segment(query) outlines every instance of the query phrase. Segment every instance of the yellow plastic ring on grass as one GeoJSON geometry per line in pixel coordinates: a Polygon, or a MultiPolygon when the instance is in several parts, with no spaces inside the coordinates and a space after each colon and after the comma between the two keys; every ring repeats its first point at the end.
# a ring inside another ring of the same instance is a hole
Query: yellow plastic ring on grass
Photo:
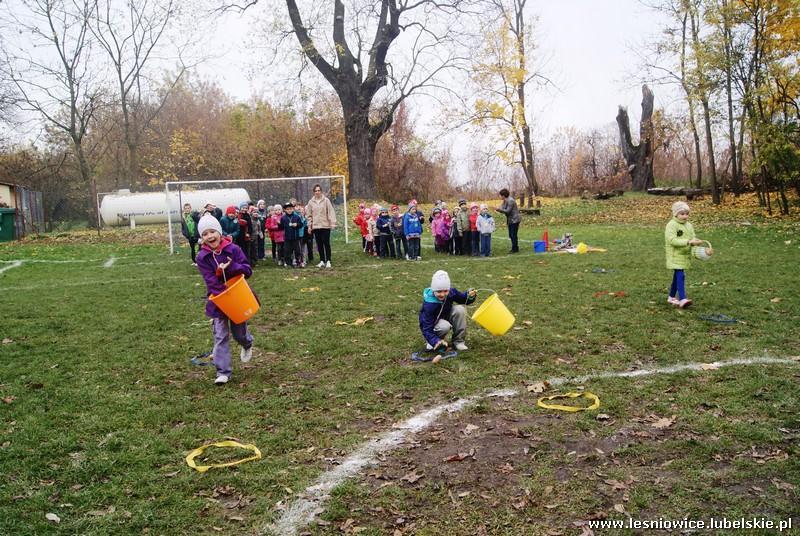
{"type": "Polygon", "coordinates": [[[199,472],[203,473],[214,467],[228,467],[254,460],[261,459],[262,455],[260,451],[255,445],[249,444],[245,445],[235,441],[227,440],[202,446],[190,452],[186,459],[187,464],[199,472]],[[203,453],[208,447],[216,447],[225,448],[229,447],[236,448],[240,448],[253,451],[254,455],[246,458],[230,462],[219,464],[215,464],[199,466],[195,464],[195,458],[203,453]]]}
{"type": "Polygon", "coordinates": [[[568,393],[562,394],[539,398],[537,402],[537,406],[547,409],[553,409],[562,411],[573,412],[596,409],[600,407],[600,402],[598,397],[592,393],[588,392],[579,393],[575,392],[570,392],[568,393]],[[556,404],[546,404],[544,401],[550,400],[572,398],[577,398],[581,397],[588,398],[594,402],[588,407],[568,406],[556,404]]]}

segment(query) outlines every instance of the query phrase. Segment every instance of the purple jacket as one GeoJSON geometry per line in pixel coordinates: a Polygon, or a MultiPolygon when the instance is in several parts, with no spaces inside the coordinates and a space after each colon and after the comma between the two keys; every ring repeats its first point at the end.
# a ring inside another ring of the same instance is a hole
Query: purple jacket
{"type": "MultiPolygon", "coordinates": [[[[214,251],[204,244],[196,258],[197,267],[205,282],[207,289],[207,295],[218,295],[226,289],[222,271],[217,271],[219,264],[232,260],[230,264],[224,271],[225,278],[230,279],[242,273],[246,279],[252,275],[252,270],[241,248],[232,242],[225,236],[218,251],[214,251]]],[[[206,316],[213,318],[226,318],[225,314],[211,301],[207,299],[206,308],[206,316]]]]}

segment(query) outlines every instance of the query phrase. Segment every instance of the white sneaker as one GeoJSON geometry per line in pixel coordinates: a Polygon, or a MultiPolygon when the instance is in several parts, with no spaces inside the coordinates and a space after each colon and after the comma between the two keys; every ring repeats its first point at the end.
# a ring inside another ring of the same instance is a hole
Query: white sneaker
{"type": "Polygon", "coordinates": [[[668,296],[667,302],[668,304],[677,306],[679,304],[679,300],[676,298],[670,296],[669,298],[668,296]]]}
{"type": "Polygon", "coordinates": [[[325,266],[327,267],[325,268],[331,268],[332,266],[331,267],[331,262],[329,261],[327,261],[325,266]]]}
{"type": "Polygon", "coordinates": [[[422,257],[421,256],[417,256],[416,259],[417,261],[421,261],[422,259],[422,257]]]}
{"type": "Polygon", "coordinates": [[[462,341],[459,341],[454,343],[454,348],[458,351],[464,351],[468,350],[468,348],[466,344],[462,341]]]}
{"type": "Polygon", "coordinates": [[[426,349],[427,351],[431,351],[433,350],[433,346],[428,343],[426,343],[426,349]]]}
{"type": "Polygon", "coordinates": [[[223,385],[229,382],[229,377],[225,375],[219,375],[215,380],[215,385],[223,385]]]}
{"type": "Polygon", "coordinates": [[[320,268],[324,268],[325,266],[325,261],[320,261],[320,262],[317,266],[320,268]]]}
{"type": "Polygon", "coordinates": [[[240,354],[240,358],[241,362],[246,363],[250,361],[252,357],[252,353],[253,347],[251,346],[251,347],[246,349],[242,347],[240,354]]]}

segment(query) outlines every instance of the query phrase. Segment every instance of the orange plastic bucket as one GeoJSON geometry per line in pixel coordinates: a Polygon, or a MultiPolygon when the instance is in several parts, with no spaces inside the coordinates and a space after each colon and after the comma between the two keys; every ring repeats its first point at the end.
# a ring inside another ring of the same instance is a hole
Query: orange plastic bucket
{"type": "Polygon", "coordinates": [[[209,298],[230,320],[236,324],[240,324],[246,321],[251,317],[256,314],[260,307],[258,302],[244,277],[240,274],[225,282],[227,289],[220,294],[216,295],[210,295],[209,298]]]}

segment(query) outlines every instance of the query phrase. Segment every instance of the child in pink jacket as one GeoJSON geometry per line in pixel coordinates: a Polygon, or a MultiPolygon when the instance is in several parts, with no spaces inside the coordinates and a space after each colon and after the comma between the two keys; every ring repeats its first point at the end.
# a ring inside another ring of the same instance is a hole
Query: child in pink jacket
{"type": "Polygon", "coordinates": [[[281,204],[277,204],[272,207],[271,215],[266,219],[266,224],[272,243],[272,248],[273,260],[277,261],[278,266],[283,266],[283,254],[284,232],[280,227],[280,223],[283,212],[281,204]]]}

